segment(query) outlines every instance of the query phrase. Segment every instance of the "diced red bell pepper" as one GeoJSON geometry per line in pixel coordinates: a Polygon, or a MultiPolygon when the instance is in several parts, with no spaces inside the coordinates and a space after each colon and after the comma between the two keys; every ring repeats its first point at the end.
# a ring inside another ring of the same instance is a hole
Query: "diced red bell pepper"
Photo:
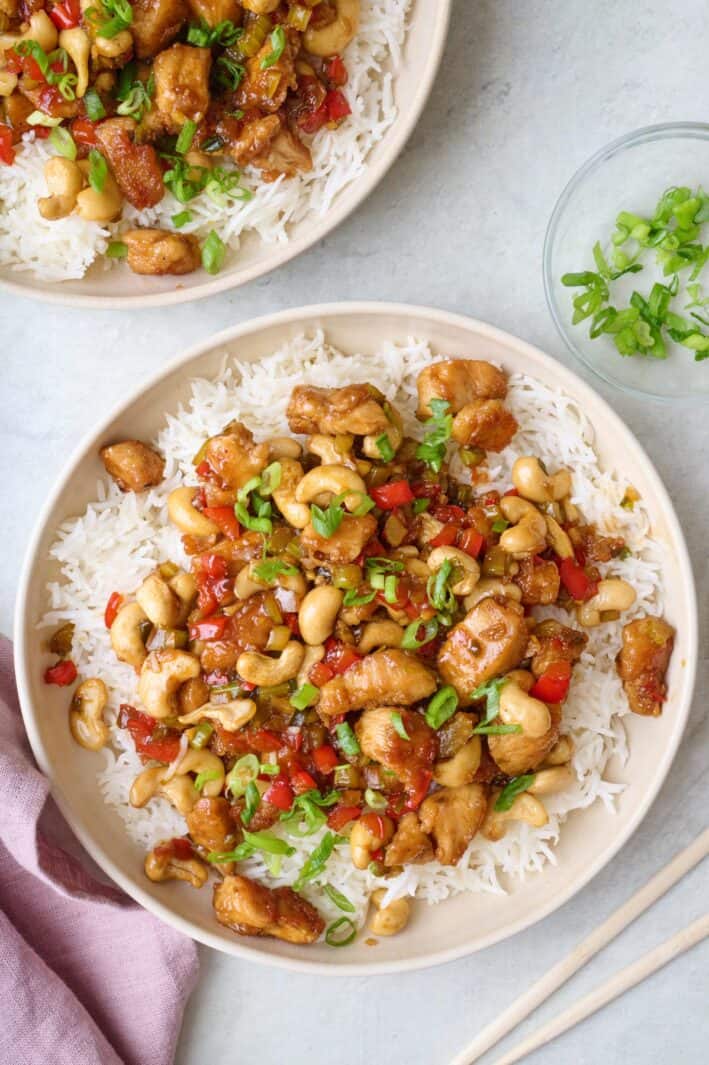
{"type": "Polygon", "coordinates": [[[390,510],[411,503],[415,497],[407,480],[399,480],[371,489],[369,494],[379,508],[383,510],[390,510]]]}
{"type": "Polygon", "coordinates": [[[148,715],[138,711],[127,704],[121,704],[119,723],[129,731],[136,751],[144,761],[152,759],[165,763],[171,763],[178,755],[180,744],[180,735],[176,732],[169,732],[154,737],[154,733],[159,726],[155,719],[148,715]]]}
{"type": "Polygon", "coordinates": [[[559,564],[559,569],[561,581],[565,588],[575,601],[582,602],[590,599],[599,591],[597,582],[590,580],[582,568],[571,558],[564,558],[559,564]]]}
{"type": "Polygon", "coordinates": [[[89,147],[95,147],[98,143],[98,139],[96,133],[96,124],[85,117],[77,117],[71,124],[71,133],[74,140],[78,146],[89,147]]]}
{"type": "Polygon", "coordinates": [[[224,601],[232,594],[233,585],[228,576],[227,562],[223,556],[213,553],[202,555],[195,575],[198,588],[198,606],[203,615],[207,616],[213,613],[219,604],[224,601]]]}
{"type": "Polygon", "coordinates": [[[110,629],[114,622],[118,612],[123,602],[123,596],[117,592],[113,592],[107,602],[104,614],[105,628],[110,629]]]}
{"type": "Polygon", "coordinates": [[[363,657],[351,646],[330,636],[326,642],[324,662],[333,672],[333,674],[339,675],[345,672],[363,657]]]}
{"type": "Polygon", "coordinates": [[[331,773],[339,763],[339,759],[337,753],[333,747],[329,745],[322,745],[312,751],[312,758],[318,772],[325,775],[331,773]]]}
{"type": "Polygon", "coordinates": [[[436,506],[431,512],[433,517],[437,520],[445,524],[462,522],[466,516],[464,509],[458,506],[449,504],[436,506]]]}
{"type": "Polygon", "coordinates": [[[300,727],[294,726],[289,726],[283,734],[285,742],[290,749],[296,752],[300,751],[303,745],[303,731],[300,727]]]}
{"type": "Polygon", "coordinates": [[[284,622],[295,636],[300,636],[300,633],[298,621],[298,614],[293,612],[294,613],[284,613],[283,618],[284,622]]]}
{"type": "Polygon", "coordinates": [[[275,733],[266,729],[261,729],[247,735],[249,746],[255,751],[262,753],[272,753],[278,751],[283,745],[282,739],[275,733]]]}
{"type": "Polygon", "coordinates": [[[44,679],[45,683],[61,686],[67,686],[73,683],[77,677],[77,670],[75,664],[69,659],[63,659],[47,669],[44,674],[44,679]]]}
{"type": "Polygon", "coordinates": [[[213,473],[210,463],[204,460],[198,464],[196,468],[196,473],[198,477],[205,479],[209,478],[213,473]]]}
{"type": "Polygon", "coordinates": [[[566,698],[570,685],[572,670],[571,663],[565,660],[561,660],[551,664],[547,669],[537,680],[530,691],[530,695],[547,703],[560,703],[566,698]]]}
{"type": "Polygon", "coordinates": [[[452,545],[456,540],[460,529],[459,525],[451,524],[443,526],[439,533],[429,542],[431,547],[447,546],[452,545]]]}
{"type": "Polygon", "coordinates": [[[511,488],[504,492],[503,495],[505,497],[511,497],[519,495],[519,491],[515,488],[511,488]]]}
{"type": "Polygon", "coordinates": [[[229,506],[223,506],[219,507],[204,507],[203,512],[205,516],[217,524],[221,531],[229,540],[237,540],[241,534],[241,527],[235,515],[233,508],[229,506]]]}
{"type": "Polygon", "coordinates": [[[302,794],[313,789],[317,790],[318,785],[316,781],[310,773],[302,769],[298,769],[291,774],[291,784],[296,794],[302,794]]]}
{"type": "Polygon", "coordinates": [[[352,805],[338,805],[332,809],[327,818],[327,823],[330,828],[338,832],[347,824],[359,818],[362,812],[361,806],[352,805]]]}
{"type": "Polygon", "coordinates": [[[372,836],[383,841],[386,834],[385,824],[381,815],[375,812],[370,811],[362,815],[360,819],[362,825],[368,829],[372,836]]]}
{"type": "Polygon", "coordinates": [[[33,131],[36,139],[46,139],[50,136],[52,131],[52,127],[39,125],[33,127],[33,131]]]}
{"type": "Polygon", "coordinates": [[[198,640],[207,641],[220,639],[223,635],[229,621],[228,617],[224,615],[216,616],[194,623],[189,626],[189,634],[191,640],[198,640]]]}
{"type": "Polygon", "coordinates": [[[414,782],[407,789],[407,800],[405,804],[407,810],[416,810],[421,804],[428,792],[433,776],[432,772],[428,770],[420,770],[416,775],[414,782]]]}
{"type": "Polygon", "coordinates": [[[183,837],[176,837],[155,846],[154,853],[159,856],[172,857],[182,860],[188,860],[192,858],[194,854],[193,846],[189,840],[183,837]]]}
{"type": "Polygon", "coordinates": [[[334,89],[327,93],[324,103],[327,110],[328,121],[331,123],[340,123],[351,114],[351,108],[344,94],[338,89],[334,89]]]}
{"type": "Polygon", "coordinates": [[[312,667],[308,674],[309,680],[313,685],[319,688],[333,678],[335,672],[329,666],[323,662],[319,662],[312,667]]]}
{"type": "Polygon", "coordinates": [[[283,811],[287,811],[291,809],[293,803],[294,795],[293,789],[285,777],[278,777],[273,782],[263,796],[264,800],[283,811]]]}
{"type": "Polygon", "coordinates": [[[12,145],[12,130],[7,125],[0,123],[0,162],[9,166],[13,164],[15,159],[15,152],[12,145]]]}
{"type": "Polygon", "coordinates": [[[347,83],[348,75],[344,62],[340,56],[336,55],[330,59],[325,68],[325,73],[328,80],[331,84],[337,87],[342,87],[347,83]]]}
{"type": "Polygon", "coordinates": [[[458,538],[457,546],[473,558],[477,558],[485,545],[485,539],[483,535],[473,528],[463,529],[458,538]]]}
{"type": "Polygon", "coordinates": [[[63,0],[63,2],[56,5],[49,10],[49,15],[53,23],[60,30],[69,29],[79,26],[81,15],[81,10],[79,0],[63,0]]]}

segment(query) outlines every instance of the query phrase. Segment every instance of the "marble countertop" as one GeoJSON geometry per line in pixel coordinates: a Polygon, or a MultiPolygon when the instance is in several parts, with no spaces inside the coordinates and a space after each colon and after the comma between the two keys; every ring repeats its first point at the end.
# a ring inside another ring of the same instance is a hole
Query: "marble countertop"
{"type": "MultiPolygon", "coordinates": [[[[557,196],[575,169],[597,148],[635,127],[662,121],[706,119],[706,5],[700,0],[671,5],[655,0],[620,3],[609,0],[455,0],[451,31],[441,73],[426,111],[401,158],[366,204],[327,239],[276,273],[229,294],[171,310],[75,312],[0,295],[2,386],[0,397],[0,526],[5,547],[0,573],[0,630],[9,633],[19,565],[39,507],[71,450],[92,424],[170,356],[227,325],[284,307],[351,298],[410,301],[472,314],[526,338],[567,364],[571,363],[546,310],[542,288],[541,251],[545,227],[557,196]]],[[[658,799],[635,836],[601,875],[545,922],[476,956],[430,971],[377,978],[324,979],[270,970],[202,949],[202,976],[185,1017],[176,1063],[292,1065],[446,1065],[453,1054],[704,827],[709,800],[707,692],[709,474],[707,408],[663,407],[619,394],[593,378],[591,384],[603,394],[641,440],[669,488],[692,551],[701,611],[702,653],[695,704],[684,742],[658,799]]],[[[669,1061],[696,1065],[707,1060],[709,944],[704,944],[529,1060],[532,1065],[657,1065],[669,1061]]],[[[706,870],[699,869],[639,921],[520,1030],[527,1031],[703,912],[707,895],[706,870]]]]}

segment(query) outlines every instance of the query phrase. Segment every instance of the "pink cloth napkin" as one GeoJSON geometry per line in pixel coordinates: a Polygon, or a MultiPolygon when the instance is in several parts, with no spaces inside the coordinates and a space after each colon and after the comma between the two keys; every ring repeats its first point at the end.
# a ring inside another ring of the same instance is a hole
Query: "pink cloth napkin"
{"type": "Polygon", "coordinates": [[[198,976],[196,945],[153,917],[115,888],[99,882],[72,853],[83,854],[49,795],[48,783],[35,766],[23,728],[15,687],[10,643],[0,637],[0,1017],[0,1062],[15,1065],[168,1065],[172,1062],[184,1006],[198,976]]]}

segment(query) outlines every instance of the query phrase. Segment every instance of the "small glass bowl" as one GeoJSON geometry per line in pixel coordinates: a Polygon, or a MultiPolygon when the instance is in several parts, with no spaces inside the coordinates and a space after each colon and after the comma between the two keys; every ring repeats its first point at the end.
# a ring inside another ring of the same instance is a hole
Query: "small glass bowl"
{"type": "MultiPolygon", "coordinates": [[[[650,217],[662,193],[669,187],[680,185],[709,188],[709,123],[671,123],[641,128],[614,141],[591,157],[574,175],[559,198],[548,225],[543,254],[544,285],[548,306],[558,330],[572,353],[603,380],[627,392],[663,401],[680,400],[709,403],[709,360],[695,362],[693,352],[667,340],[668,359],[662,360],[640,356],[624,357],[619,354],[611,336],[604,334],[595,339],[589,338],[590,318],[576,325],[572,325],[573,297],[582,290],[563,286],[560,279],[565,273],[596,269],[591,252],[597,240],[605,250],[621,209],[650,217]]],[[[611,303],[616,295],[618,307],[625,306],[634,288],[646,295],[655,280],[670,281],[654,268],[652,251],[642,255],[643,271],[620,278],[611,288],[611,303]]],[[[709,295],[709,264],[699,279],[709,295]]],[[[672,309],[687,317],[681,298],[676,300],[672,309]]]]}

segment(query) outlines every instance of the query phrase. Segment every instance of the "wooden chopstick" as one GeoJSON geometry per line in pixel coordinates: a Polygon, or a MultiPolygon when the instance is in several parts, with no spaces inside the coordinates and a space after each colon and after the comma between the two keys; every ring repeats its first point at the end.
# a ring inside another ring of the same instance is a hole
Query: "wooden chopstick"
{"type": "Polygon", "coordinates": [[[496,1061],[493,1065],[512,1065],[574,1026],[635,986],[679,955],[697,944],[709,935],[709,912],[622,970],[544,1025],[496,1061]]]}
{"type": "Polygon", "coordinates": [[[613,913],[610,917],[533,985],[497,1018],[477,1035],[466,1048],[451,1061],[449,1065],[471,1065],[516,1027],[535,1009],[638,917],[660,898],[685,875],[709,854],[709,829],[706,829],[694,842],[676,856],[642,888],[613,913]]]}

